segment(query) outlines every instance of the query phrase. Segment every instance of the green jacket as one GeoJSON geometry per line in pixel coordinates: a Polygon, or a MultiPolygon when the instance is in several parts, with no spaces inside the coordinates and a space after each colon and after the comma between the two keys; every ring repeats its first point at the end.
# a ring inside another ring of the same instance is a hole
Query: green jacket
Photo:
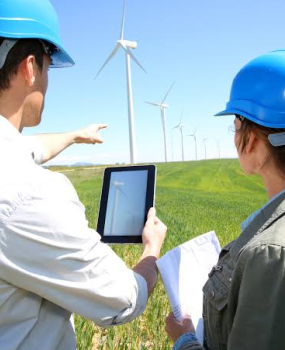
{"type": "Polygon", "coordinates": [[[203,289],[204,295],[203,315],[204,323],[204,347],[193,344],[185,344],[179,349],[204,350],[274,350],[285,349],[285,193],[282,193],[262,210],[245,229],[237,239],[226,246],[221,252],[217,265],[213,268],[203,289]]]}

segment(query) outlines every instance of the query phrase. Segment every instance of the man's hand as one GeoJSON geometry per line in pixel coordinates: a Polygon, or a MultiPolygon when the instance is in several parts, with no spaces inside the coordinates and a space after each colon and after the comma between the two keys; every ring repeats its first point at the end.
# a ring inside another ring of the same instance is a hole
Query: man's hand
{"type": "Polygon", "coordinates": [[[144,246],[144,250],[139,262],[133,269],[137,273],[144,277],[147,283],[148,295],[150,295],[154,288],[156,284],[157,280],[157,272],[156,261],[160,254],[160,250],[164,241],[167,228],[160,220],[156,217],[154,208],[150,208],[148,214],[147,221],[143,230],[142,237],[143,242],[144,246]]]}
{"type": "Polygon", "coordinates": [[[190,316],[185,317],[181,323],[177,321],[172,312],[171,312],[166,319],[166,323],[165,330],[168,335],[172,340],[174,342],[182,335],[189,332],[195,333],[195,329],[190,316]]]}
{"type": "Polygon", "coordinates": [[[144,227],[142,235],[142,240],[145,247],[149,255],[153,255],[157,258],[159,257],[160,251],[161,248],[164,241],[167,229],[167,228],[161,220],[156,217],[156,212],[154,208],[150,208],[148,213],[147,220],[147,221],[144,227]]]}
{"type": "Polygon", "coordinates": [[[107,127],[107,124],[93,124],[77,131],[76,130],[76,134],[74,138],[74,142],[77,143],[93,144],[98,143],[103,143],[103,138],[99,135],[99,130],[103,129],[107,127]]]}

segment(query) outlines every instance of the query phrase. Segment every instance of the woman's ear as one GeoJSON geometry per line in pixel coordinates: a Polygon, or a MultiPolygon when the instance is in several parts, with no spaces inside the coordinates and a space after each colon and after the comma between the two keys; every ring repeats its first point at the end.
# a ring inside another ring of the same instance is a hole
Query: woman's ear
{"type": "Polygon", "coordinates": [[[253,131],[250,131],[248,137],[247,144],[246,142],[245,152],[248,154],[252,153],[252,152],[255,148],[257,140],[257,137],[253,131]]]}
{"type": "Polygon", "coordinates": [[[30,55],[24,59],[20,64],[19,66],[19,70],[21,73],[28,87],[32,87],[34,85],[36,77],[36,65],[35,56],[31,55],[30,55]]]}

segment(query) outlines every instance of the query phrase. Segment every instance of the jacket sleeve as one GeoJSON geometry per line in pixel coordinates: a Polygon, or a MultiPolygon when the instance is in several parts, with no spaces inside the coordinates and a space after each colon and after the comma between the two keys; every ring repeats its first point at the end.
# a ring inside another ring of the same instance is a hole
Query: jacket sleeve
{"type": "Polygon", "coordinates": [[[195,334],[191,332],[189,332],[180,336],[176,341],[173,346],[172,350],[186,350],[190,349],[195,350],[204,350],[206,349],[202,346],[200,344],[195,334]]]}
{"type": "Polygon", "coordinates": [[[195,350],[205,350],[205,348],[201,345],[197,343],[184,343],[184,344],[180,346],[180,347],[176,349],[179,350],[190,350],[188,349],[195,350]]]}
{"type": "Polygon", "coordinates": [[[232,329],[228,341],[228,350],[234,350],[241,349],[245,350],[260,349],[258,350],[279,349],[284,348],[285,334],[285,314],[284,310],[285,290],[285,250],[283,246],[273,244],[269,245],[266,244],[248,248],[242,252],[238,263],[236,272],[241,274],[241,282],[237,300],[237,307],[232,329]]]}

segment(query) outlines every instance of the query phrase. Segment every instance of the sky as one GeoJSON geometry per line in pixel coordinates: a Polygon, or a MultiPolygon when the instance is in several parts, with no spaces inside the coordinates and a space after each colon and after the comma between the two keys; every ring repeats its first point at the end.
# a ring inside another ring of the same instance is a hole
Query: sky
{"type": "MultiPolygon", "coordinates": [[[[257,56],[273,50],[285,48],[285,0],[126,0],[125,39],[138,42],[138,46],[132,52],[148,73],[143,72],[135,62],[131,62],[137,157],[137,163],[163,162],[164,158],[163,132],[159,109],[145,103],[145,101],[159,102],[175,80],[174,85],[165,102],[170,106],[166,111],[166,122],[169,160],[181,161],[181,137],[178,129],[171,129],[182,119],[183,124],[185,161],[195,159],[194,138],[187,135],[196,133],[198,154],[198,159],[223,158],[236,157],[232,133],[229,128],[233,121],[231,116],[213,117],[214,114],[224,109],[229,97],[232,80],[241,67],[257,56]]],[[[49,73],[49,86],[41,124],[36,128],[24,130],[24,134],[72,131],[94,123],[108,123],[108,128],[101,132],[105,142],[101,145],[73,145],[58,156],[49,164],[72,164],[78,162],[102,164],[130,163],[125,55],[121,49],[95,80],[96,74],[115,46],[120,34],[123,6],[123,0],[51,0],[58,14],[62,40],[66,49],[76,63],[73,68],[51,69],[49,73]]]]}

